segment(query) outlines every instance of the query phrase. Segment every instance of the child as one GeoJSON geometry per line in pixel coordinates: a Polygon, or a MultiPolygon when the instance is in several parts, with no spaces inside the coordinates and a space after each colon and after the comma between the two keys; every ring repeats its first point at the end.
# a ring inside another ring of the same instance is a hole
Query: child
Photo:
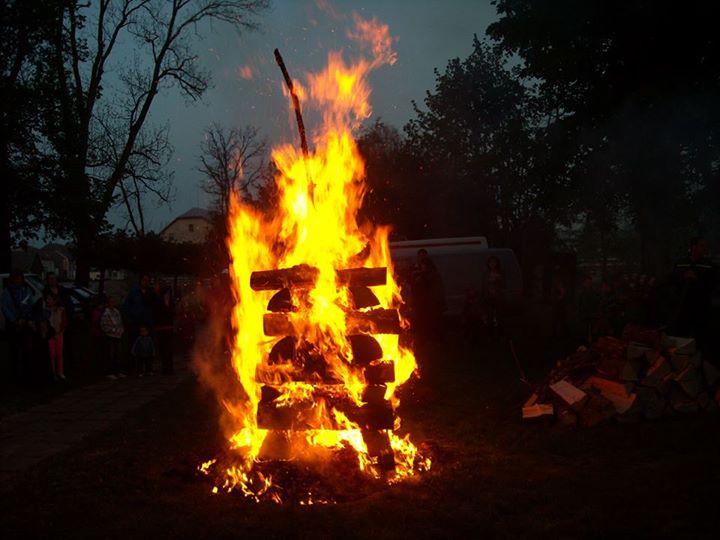
{"type": "Polygon", "coordinates": [[[45,298],[46,312],[49,327],[52,331],[48,341],[49,353],[52,372],[54,377],[63,380],[67,379],[64,374],[63,341],[64,331],[67,325],[67,319],[64,307],[60,304],[58,296],[52,293],[48,293],[45,298]]]}
{"type": "Polygon", "coordinates": [[[144,372],[149,375],[153,374],[152,370],[155,353],[155,346],[147,326],[140,326],[139,330],[139,334],[132,346],[131,353],[138,376],[142,376],[144,372]]]}
{"type": "Polygon", "coordinates": [[[109,362],[109,368],[107,378],[114,379],[125,376],[120,367],[120,346],[121,338],[124,332],[124,328],[121,315],[115,304],[114,298],[109,296],[104,310],[100,319],[100,327],[107,343],[107,347],[109,362]]]}

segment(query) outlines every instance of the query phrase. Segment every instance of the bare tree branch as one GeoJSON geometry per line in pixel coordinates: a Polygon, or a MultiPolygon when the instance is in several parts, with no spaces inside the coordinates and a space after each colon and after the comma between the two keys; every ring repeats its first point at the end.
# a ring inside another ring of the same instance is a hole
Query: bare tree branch
{"type": "Polygon", "coordinates": [[[266,165],[265,159],[267,146],[264,140],[260,139],[256,128],[250,126],[240,129],[234,128],[227,131],[220,126],[213,124],[205,130],[205,139],[201,146],[203,153],[200,159],[202,165],[198,170],[206,176],[202,189],[215,199],[214,203],[217,210],[221,215],[226,216],[229,209],[229,199],[232,194],[248,200],[252,199],[252,189],[256,187],[266,165]]]}

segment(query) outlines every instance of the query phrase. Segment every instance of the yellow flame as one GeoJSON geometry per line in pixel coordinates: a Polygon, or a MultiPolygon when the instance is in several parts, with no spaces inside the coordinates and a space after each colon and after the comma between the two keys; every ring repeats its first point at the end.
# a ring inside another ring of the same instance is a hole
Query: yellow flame
{"type": "MultiPolygon", "coordinates": [[[[361,366],[354,365],[345,314],[353,310],[348,288],[337,284],[337,270],[360,266],[388,268],[386,286],[372,288],[382,308],[397,309],[401,303],[400,290],[393,276],[388,239],[390,227],[359,227],[356,218],[366,192],[364,165],[352,133],[371,113],[367,76],[372,69],[394,61],[388,27],[356,16],[352,38],[369,44],[375,57],[347,65],[340,53],[330,53],[327,67],[320,73],[307,75],[307,87],[299,82],[293,86],[301,93],[303,107],[322,110],[323,124],[312,132],[314,151],[306,158],[292,145],[278,146],[271,154],[278,171],[275,181],[279,195],[277,207],[265,215],[233,196],[230,206],[228,248],[231,260],[230,273],[234,292],[232,365],[242,391],[236,399],[222,402],[232,421],[229,446],[241,456],[240,463],[227,468],[221,488],[229,492],[237,489],[255,501],[267,496],[279,502],[279,496],[271,488],[273,479],[252,468],[262,451],[269,430],[259,428],[257,416],[263,385],[269,385],[279,393],[272,403],[278,410],[302,410],[301,418],[308,428],[301,439],[291,437],[295,458],[303,454],[299,446],[335,449],[350,447],[358,454],[358,469],[378,478],[377,458],[371,458],[361,428],[332,404],[338,390],[297,379],[292,363],[269,365],[270,350],[280,340],[264,335],[263,318],[274,291],[253,291],[250,286],[251,272],[305,265],[318,269],[317,279],[308,291],[291,291],[298,312],[288,315],[298,338],[314,345],[326,364],[328,374],[341,383],[342,395],[361,407],[366,383],[361,366]]],[[[375,335],[386,361],[394,362],[395,381],[387,385],[385,397],[395,409],[400,404],[394,392],[418,370],[413,353],[400,345],[398,335],[375,335]]],[[[395,478],[411,476],[417,467],[417,449],[408,439],[387,431],[396,466],[395,478]]],[[[199,467],[205,475],[214,463],[213,459],[199,467]]],[[[309,493],[305,504],[319,503],[309,493]]]]}

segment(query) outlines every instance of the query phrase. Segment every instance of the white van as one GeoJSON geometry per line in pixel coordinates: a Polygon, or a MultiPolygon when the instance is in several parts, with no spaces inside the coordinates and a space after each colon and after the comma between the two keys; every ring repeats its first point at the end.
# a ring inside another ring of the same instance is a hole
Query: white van
{"type": "Polygon", "coordinates": [[[505,274],[506,284],[505,307],[510,314],[521,311],[523,287],[521,270],[514,252],[506,248],[490,248],[484,236],[472,237],[448,238],[390,242],[390,253],[398,275],[409,274],[408,269],[415,263],[418,250],[425,249],[435,265],[442,279],[445,293],[447,309],[446,314],[451,316],[460,315],[468,295],[472,292],[481,293],[483,275],[487,267],[487,259],[491,256],[497,257],[505,274]]]}

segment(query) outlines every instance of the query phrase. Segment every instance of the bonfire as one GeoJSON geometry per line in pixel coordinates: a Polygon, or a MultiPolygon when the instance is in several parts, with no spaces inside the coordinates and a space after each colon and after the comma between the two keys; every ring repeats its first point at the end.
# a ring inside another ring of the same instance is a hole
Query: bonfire
{"type": "Polygon", "coordinates": [[[353,134],[370,115],[368,75],[372,70],[395,61],[388,26],[354,17],[355,28],[347,34],[369,52],[368,57],[347,64],[341,53],[331,53],[324,71],[308,75],[305,83],[290,79],[278,51],[276,56],[285,76],[290,107],[297,115],[302,145],[286,144],[273,149],[272,158],[279,171],[275,179],[278,195],[278,205],[265,214],[235,198],[230,203],[228,250],[234,302],[232,313],[232,371],[238,383],[235,395],[222,397],[229,448],[227,457],[202,463],[200,470],[214,480],[213,492],[239,492],[254,500],[285,501],[292,497],[304,504],[333,501],[333,491],[321,486],[324,480],[347,483],[362,478],[385,484],[407,479],[430,467],[430,459],[421,456],[407,434],[401,436],[398,389],[418,372],[415,357],[400,336],[409,326],[400,313],[401,291],[394,277],[388,242],[390,227],[358,222],[357,216],[365,195],[364,168],[353,134]],[[310,144],[306,141],[300,108],[321,111],[322,125],[309,128],[310,144]]]}

